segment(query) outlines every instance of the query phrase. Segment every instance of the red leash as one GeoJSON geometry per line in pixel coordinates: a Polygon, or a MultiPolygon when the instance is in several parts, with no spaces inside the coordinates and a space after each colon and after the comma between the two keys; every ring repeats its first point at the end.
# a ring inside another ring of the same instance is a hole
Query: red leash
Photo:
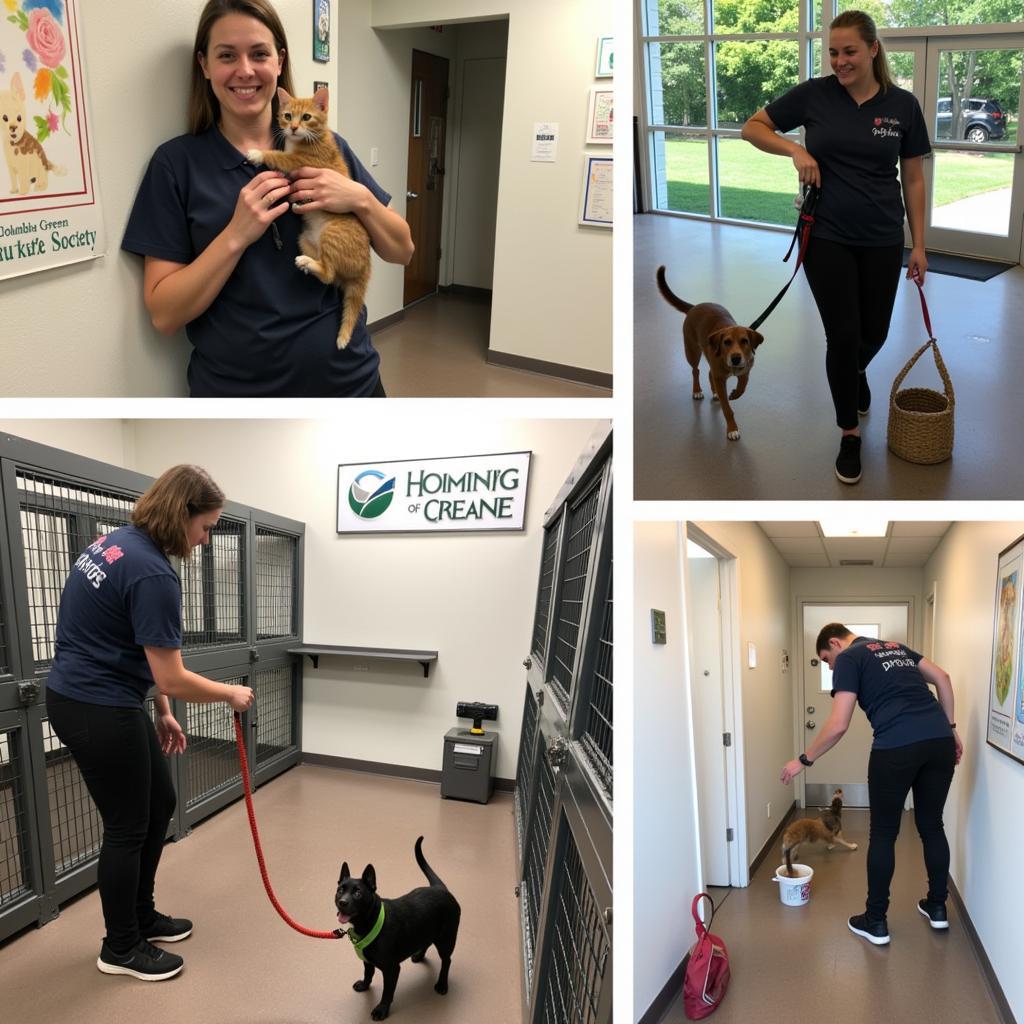
{"type": "Polygon", "coordinates": [[[240,713],[235,712],[233,716],[246,803],[253,842],[264,886],[271,903],[282,919],[295,930],[310,937],[325,939],[336,939],[343,936],[331,931],[318,931],[309,929],[295,922],[281,906],[271,886],[262,850],[255,818],[247,759],[242,729],[240,713]]]}
{"type": "Polygon", "coordinates": [[[915,267],[915,272],[912,278],[918,288],[924,321],[930,340],[934,340],[935,336],[933,331],[922,285],[919,275],[915,267]]]}

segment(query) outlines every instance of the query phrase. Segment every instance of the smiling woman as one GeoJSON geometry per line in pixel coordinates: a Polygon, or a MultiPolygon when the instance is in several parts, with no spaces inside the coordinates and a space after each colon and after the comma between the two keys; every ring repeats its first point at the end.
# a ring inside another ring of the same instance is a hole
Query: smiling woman
{"type": "Polygon", "coordinates": [[[383,397],[378,355],[371,342],[363,306],[348,346],[339,350],[336,344],[343,303],[339,290],[297,270],[302,217],[296,210],[356,215],[376,252],[387,262],[408,264],[413,248],[407,223],[388,206],[392,197],[377,184],[342,138],[334,137],[352,177],[328,169],[303,167],[289,175],[256,168],[245,156],[250,150],[275,150],[279,87],[294,95],[282,22],[268,0],[209,0],[200,17],[194,45],[189,108],[189,133],[158,147],[140,187],[121,248],[145,257],[143,297],[155,328],[168,336],[184,327],[193,348],[187,375],[193,397],[383,397]]]}

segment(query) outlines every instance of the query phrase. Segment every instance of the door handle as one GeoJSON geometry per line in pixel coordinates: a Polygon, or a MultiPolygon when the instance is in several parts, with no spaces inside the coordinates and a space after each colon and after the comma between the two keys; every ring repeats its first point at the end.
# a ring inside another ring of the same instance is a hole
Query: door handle
{"type": "Polygon", "coordinates": [[[810,730],[812,730],[816,728],[816,726],[814,722],[810,720],[806,722],[806,728],[810,730]]]}
{"type": "Polygon", "coordinates": [[[407,191],[407,199],[415,199],[419,198],[419,193],[411,191],[407,191]]]}

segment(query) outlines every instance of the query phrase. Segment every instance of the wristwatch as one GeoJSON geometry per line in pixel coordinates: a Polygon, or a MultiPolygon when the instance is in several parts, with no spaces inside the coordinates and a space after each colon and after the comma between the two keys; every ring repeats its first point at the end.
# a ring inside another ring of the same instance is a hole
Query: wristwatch
{"type": "Polygon", "coordinates": [[[801,753],[798,758],[799,762],[805,766],[808,767],[812,766],[814,762],[808,759],[805,753],[801,753]]]}

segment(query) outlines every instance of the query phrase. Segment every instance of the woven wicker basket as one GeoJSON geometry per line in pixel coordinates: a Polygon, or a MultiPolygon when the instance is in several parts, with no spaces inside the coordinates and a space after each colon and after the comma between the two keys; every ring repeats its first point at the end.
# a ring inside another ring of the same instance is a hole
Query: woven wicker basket
{"type": "Polygon", "coordinates": [[[909,360],[894,382],[891,390],[888,427],[888,447],[897,456],[911,462],[921,464],[933,464],[945,461],[951,457],[954,437],[954,416],[955,400],[953,386],[935,340],[931,338],[909,360]],[[944,393],[926,388],[898,389],[914,364],[930,346],[944,386],[944,393]]]}

